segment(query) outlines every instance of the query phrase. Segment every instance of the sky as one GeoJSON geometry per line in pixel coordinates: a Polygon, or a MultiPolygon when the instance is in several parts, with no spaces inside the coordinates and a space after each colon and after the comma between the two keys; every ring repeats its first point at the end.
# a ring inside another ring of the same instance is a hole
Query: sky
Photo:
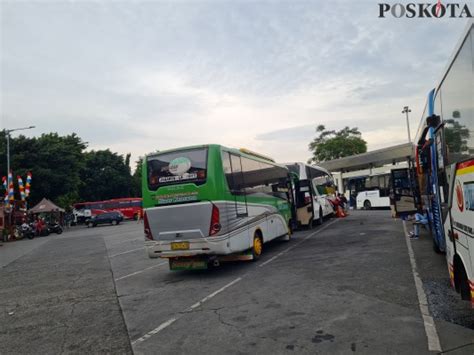
{"type": "Polygon", "coordinates": [[[197,144],[217,143],[236,148],[244,147],[271,156],[279,162],[306,161],[311,155],[307,146],[314,137],[317,124],[338,130],[345,126],[358,127],[371,150],[407,142],[406,118],[401,111],[406,104],[411,108],[410,125],[413,138],[420,122],[427,95],[439,79],[467,23],[467,19],[434,19],[378,18],[378,1],[172,1],[0,1],[0,129],[36,125],[34,129],[23,132],[30,137],[54,131],[63,134],[76,133],[87,142],[89,149],[108,149],[122,154],[131,153],[134,160],[150,152],[197,144]]]}

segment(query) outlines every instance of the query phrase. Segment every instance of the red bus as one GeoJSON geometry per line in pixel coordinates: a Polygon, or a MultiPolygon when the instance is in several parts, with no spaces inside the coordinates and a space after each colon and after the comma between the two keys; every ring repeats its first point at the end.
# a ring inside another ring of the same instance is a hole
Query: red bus
{"type": "Polygon", "coordinates": [[[84,202],[73,204],[74,210],[75,223],[83,223],[87,218],[104,213],[114,211],[118,211],[122,213],[125,219],[137,219],[143,215],[142,204],[142,198],[118,198],[109,200],[90,202],[84,202]]]}

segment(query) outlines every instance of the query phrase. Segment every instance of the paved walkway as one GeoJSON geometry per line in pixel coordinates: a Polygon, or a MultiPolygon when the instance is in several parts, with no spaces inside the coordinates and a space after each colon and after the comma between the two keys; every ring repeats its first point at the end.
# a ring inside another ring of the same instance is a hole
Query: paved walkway
{"type": "Polygon", "coordinates": [[[27,239],[17,240],[19,241],[5,242],[1,244],[3,244],[0,248],[0,269],[6,266],[15,260],[29,253],[40,246],[50,241],[53,236],[49,236],[47,237],[38,237],[31,240],[27,239]]]}

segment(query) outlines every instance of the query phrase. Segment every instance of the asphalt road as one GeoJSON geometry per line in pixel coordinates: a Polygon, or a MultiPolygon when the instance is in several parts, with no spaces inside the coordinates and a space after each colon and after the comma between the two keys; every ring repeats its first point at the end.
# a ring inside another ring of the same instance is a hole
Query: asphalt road
{"type": "MultiPolygon", "coordinates": [[[[428,354],[428,342],[407,247],[400,221],[391,219],[387,211],[356,211],[347,218],[329,220],[315,230],[296,232],[290,242],[276,241],[265,245],[264,253],[260,261],[227,263],[216,269],[205,271],[169,271],[167,263],[160,259],[148,259],[143,248],[143,226],[132,222],[114,227],[78,228],[51,239],[3,266],[0,276],[0,353],[97,353],[174,354],[178,353],[239,354],[253,353],[364,354],[428,354]]],[[[449,288],[448,275],[443,257],[433,254],[429,239],[423,235],[419,241],[411,241],[423,286],[442,350],[450,354],[474,354],[474,312],[449,288]]]]}

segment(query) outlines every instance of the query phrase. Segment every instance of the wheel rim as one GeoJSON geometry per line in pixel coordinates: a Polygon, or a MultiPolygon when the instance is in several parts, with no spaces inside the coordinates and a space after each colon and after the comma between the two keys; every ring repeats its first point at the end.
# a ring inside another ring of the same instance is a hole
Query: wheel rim
{"type": "Polygon", "coordinates": [[[260,256],[262,252],[262,242],[259,236],[254,238],[253,246],[254,252],[256,256],[260,256]]]}

